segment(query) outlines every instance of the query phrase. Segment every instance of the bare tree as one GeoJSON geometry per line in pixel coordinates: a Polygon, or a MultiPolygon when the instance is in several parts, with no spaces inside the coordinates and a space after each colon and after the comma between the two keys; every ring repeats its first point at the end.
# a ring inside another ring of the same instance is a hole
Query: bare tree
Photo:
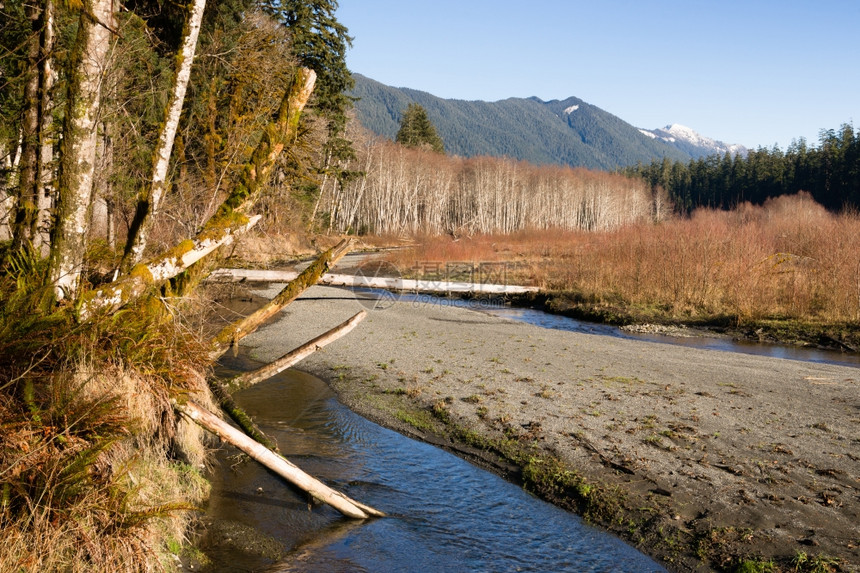
{"type": "Polygon", "coordinates": [[[187,88],[191,75],[191,70],[206,2],[202,0],[194,0],[190,7],[183,34],[183,42],[178,56],[173,89],[167,109],[165,118],[154,155],[152,174],[147,190],[143,193],[138,202],[137,211],[133,220],[123,256],[117,272],[126,272],[142,258],[152,221],[157,213],[166,185],[168,168],[187,88]]]}
{"type": "Polygon", "coordinates": [[[70,74],[59,169],[57,215],[53,230],[50,254],[50,276],[57,298],[74,297],[77,291],[83,266],[89,222],[88,217],[91,203],[97,144],[97,130],[103,74],[106,68],[115,24],[115,7],[112,0],[85,0],[80,15],[78,32],[74,46],[74,61],[70,74]]]}
{"type": "Polygon", "coordinates": [[[409,149],[388,142],[378,141],[359,147],[355,166],[366,176],[334,189],[324,189],[320,199],[321,211],[327,206],[331,229],[342,232],[368,229],[377,233],[407,234],[424,233],[509,233],[528,228],[584,229],[589,230],[608,229],[650,218],[654,199],[640,181],[619,175],[559,167],[539,167],[507,159],[483,157],[466,159],[409,149]]]}

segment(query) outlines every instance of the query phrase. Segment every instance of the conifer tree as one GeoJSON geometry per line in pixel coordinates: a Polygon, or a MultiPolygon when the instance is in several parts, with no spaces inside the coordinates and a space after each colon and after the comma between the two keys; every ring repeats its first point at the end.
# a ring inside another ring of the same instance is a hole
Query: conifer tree
{"type": "Polygon", "coordinates": [[[427,148],[439,153],[444,153],[444,145],[442,140],[438,135],[424,108],[420,104],[412,103],[404,110],[401,120],[400,128],[396,137],[396,141],[408,147],[427,148]]]}
{"type": "Polygon", "coordinates": [[[334,17],[339,3],[335,0],[265,0],[262,4],[264,11],[274,16],[290,30],[294,52],[300,64],[316,72],[318,80],[315,96],[317,112],[330,122],[330,135],[341,135],[347,120],[346,112],[352,107],[352,101],[346,94],[355,84],[345,60],[347,48],[351,46],[352,38],[348,34],[348,29],[334,17]]]}

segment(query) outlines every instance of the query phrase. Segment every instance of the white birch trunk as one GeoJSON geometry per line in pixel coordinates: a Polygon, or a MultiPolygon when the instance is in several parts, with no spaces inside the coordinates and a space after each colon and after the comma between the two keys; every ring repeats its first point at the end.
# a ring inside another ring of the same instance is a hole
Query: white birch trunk
{"type": "Polygon", "coordinates": [[[56,225],[52,236],[50,274],[57,298],[74,297],[78,289],[85,254],[97,143],[97,122],[101,99],[102,78],[106,68],[114,26],[114,6],[112,0],[86,0],[84,4],[75,45],[76,56],[72,68],[64,127],[59,178],[59,190],[56,225]]]}
{"type": "Polygon", "coordinates": [[[126,271],[142,259],[152,222],[157,214],[166,187],[167,173],[190,75],[205,6],[205,0],[194,0],[188,17],[182,46],[178,55],[178,61],[173,90],[163,126],[155,152],[152,175],[148,192],[142,197],[137,217],[141,218],[137,223],[137,232],[130,238],[120,267],[126,271]]]}
{"type": "Polygon", "coordinates": [[[44,257],[49,255],[50,245],[51,210],[54,206],[54,198],[53,185],[55,174],[53,162],[54,149],[53,92],[55,77],[53,66],[53,51],[55,42],[54,23],[54,7],[53,0],[46,0],[43,9],[43,22],[40,71],[40,112],[39,153],[37,177],[38,190],[35,240],[34,245],[44,257]]]}

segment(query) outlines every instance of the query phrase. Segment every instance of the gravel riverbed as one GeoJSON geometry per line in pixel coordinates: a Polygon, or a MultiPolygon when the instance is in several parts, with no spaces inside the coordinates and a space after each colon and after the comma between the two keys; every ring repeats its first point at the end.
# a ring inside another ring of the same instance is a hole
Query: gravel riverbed
{"type": "MultiPolygon", "coordinates": [[[[438,302],[401,302],[394,296],[373,301],[348,290],[317,286],[288,307],[280,317],[243,341],[255,359],[269,361],[365,309],[369,317],[351,333],[301,363],[298,367],[328,381],[344,403],[363,416],[397,430],[453,449],[502,473],[512,469],[425,426],[415,414],[441,408],[459,426],[494,441],[513,437],[556,459],[615,496],[625,511],[602,524],[674,570],[732,569],[741,555],[786,564],[800,556],[825,556],[838,560],[835,570],[860,571],[860,369],[714,351],[545,329],[438,302]]],[[[276,294],[279,284],[252,291],[264,297],[276,294]]]]}

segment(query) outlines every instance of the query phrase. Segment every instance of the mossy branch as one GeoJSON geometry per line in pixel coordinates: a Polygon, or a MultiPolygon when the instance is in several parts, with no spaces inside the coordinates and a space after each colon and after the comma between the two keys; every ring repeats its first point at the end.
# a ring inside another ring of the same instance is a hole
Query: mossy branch
{"type": "Polygon", "coordinates": [[[219,229],[204,230],[196,238],[187,240],[147,262],[136,265],[129,274],[110,284],[83,293],[78,312],[78,319],[83,322],[89,320],[96,312],[112,313],[138,298],[151,287],[176,276],[198,261],[221,246],[232,242],[236,234],[246,231],[259,220],[261,216],[248,217],[240,216],[234,225],[219,229]]]}
{"type": "Polygon", "coordinates": [[[322,276],[341,258],[348,253],[352,243],[351,239],[347,238],[343,240],[334,247],[323,253],[308,267],[303,271],[276,296],[265,305],[250,315],[232,323],[221,330],[213,340],[215,347],[212,353],[212,358],[216,359],[229,349],[230,345],[258,329],[265,321],[276,314],[293,301],[310,287],[317,283],[322,276]]]}
{"type": "Polygon", "coordinates": [[[299,67],[284,97],[276,118],[268,125],[261,140],[244,169],[240,180],[230,195],[206,223],[194,239],[184,241],[175,247],[145,263],[141,263],[109,285],[83,293],[79,308],[79,320],[86,321],[96,312],[111,313],[141,296],[149,287],[175,277],[223,245],[232,241],[235,234],[244,232],[259,220],[260,216],[250,217],[246,215],[269,176],[277,158],[286,146],[294,143],[298,135],[298,124],[300,116],[312,93],[316,77],[315,71],[299,67]]]}
{"type": "Polygon", "coordinates": [[[233,419],[246,435],[275,453],[280,453],[279,449],[276,442],[265,434],[248,414],[235,403],[225,385],[219,380],[210,377],[208,383],[213,396],[221,408],[233,419]]]}

